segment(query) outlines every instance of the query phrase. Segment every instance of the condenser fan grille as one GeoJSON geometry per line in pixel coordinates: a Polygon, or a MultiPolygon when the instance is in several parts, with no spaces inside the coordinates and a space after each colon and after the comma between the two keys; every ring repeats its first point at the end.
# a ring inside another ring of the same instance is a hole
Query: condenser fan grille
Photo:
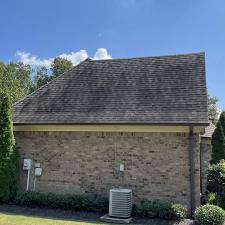
{"type": "Polygon", "coordinates": [[[123,218],[127,218],[131,216],[132,206],[132,190],[128,189],[111,189],[110,192],[110,199],[109,212],[109,216],[123,218]]]}

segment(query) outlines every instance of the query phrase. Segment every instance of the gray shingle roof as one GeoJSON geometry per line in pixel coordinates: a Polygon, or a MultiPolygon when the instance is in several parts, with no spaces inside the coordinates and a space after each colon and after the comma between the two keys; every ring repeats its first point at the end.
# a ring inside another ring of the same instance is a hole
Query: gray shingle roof
{"type": "Polygon", "coordinates": [[[205,64],[204,53],[189,54],[168,56],[104,60],[92,60],[88,59],[52,81],[13,106],[14,120],[14,124],[204,124],[208,123],[207,116],[207,99],[205,75],[205,64]]]}

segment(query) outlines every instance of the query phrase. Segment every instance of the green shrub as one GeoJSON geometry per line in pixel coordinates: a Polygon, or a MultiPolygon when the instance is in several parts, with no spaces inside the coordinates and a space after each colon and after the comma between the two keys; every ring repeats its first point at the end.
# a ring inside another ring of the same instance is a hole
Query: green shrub
{"type": "Polygon", "coordinates": [[[223,128],[220,119],[223,117],[221,117],[217,123],[216,128],[212,136],[212,163],[218,163],[220,160],[225,158],[225,140],[223,128]]]}
{"type": "Polygon", "coordinates": [[[13,134],[13,127],[12,120],[11,103],[10,99],[5,93],[0,93],[0,202],[7,202],[16,195],[17,189],[18,172],[19,168],[18,169],[19,158],[17,149],[15,147],[15,142],[13,134]]]}
{"type": "Polygon", "coordinates": [[[225,162],[224,160],[220,160],[220,162],[216,164],[211,165],[208,170],[207,191],[216,193],[218,197],[222,194],[223,190],[225,187],[225,162]]]}
{"type": "Polygon", "coordinates": [[[217,205],[217,194],[213,192],[211,194],[210,192],[207,196],[207,204],[213,205],[217,205]]]}
{"type": "Polygon", "coordinates": [[[14,146],[14,148],[10,158],[9,167],[10,175],[11,179],[10,180],[11,183],[10,188],[10,199],[16,198],[14,197],[16,196],[18,189],[19,173],[19,161],[20,157],[18,148],[14,146]]]}
{"type": "Polygon", "coordinates": [[[153,201],[143,200],[140,205],[138,205],[136,209],[138,215],[150,218],[155,218],[171,219],[171,220],[175,219],[177,220],[185,218],[187,214],[187,210],[186,207],[180,204],[176,204],[165,202],[160,201],[156,200],[153,201]]]}
{"type": "Polygon", "coordinates": [[[53,208],[68,209],[76,211],[89,211],[104,212],[108,211],[108,199],[95,195],[93,195],[65,194],[43,193],[41,192],[20,192],[16,197],[14,201],[15,204],[29,207],[31,206],[38,207],[53,208]]]}
{"type": "Polygon", "coordinates": [[[184,205],[180,204],[171,204],[173,214],[173,218],[177,220],[183,219],[186,218],[187,214],[187,209],[184,205]]]}
{"type": "Polygon", "coordinates": [[[219,120],[223,129],[224,135],[225,137],[225,111],[222,111],[220,115],[220,116],[219,120]]]}
{"type": "Polygon", "coordinates": [[[217,206],[213,205],[206,204],[206,205],[198,207],[195,212],[195,216],[194,216],[197,223],[197,224],[202,225],[223,225],[225,220],[225,213],[223,209],[217,206]]]}
{"type": "Polygon", "coordinates": [[[211,193],[215,193],[215,197],[210,194],[211,196],[208,197],[208,201],[206,201],[210,204],[214,204],[219,206],[225,209],[225,160],[221,160],[219,163],[211,165],[208,170],[208,177],[207,190],[211,193]],[[209,197],[210,197],[210,201],[209,202],[209,197]]]}
{"type": "Polygon", "coordinates": [[[225,209],[225,190],[223,190],[223,192],[219,198],[217,196],[217,205],[222,208],[225,209]]]}

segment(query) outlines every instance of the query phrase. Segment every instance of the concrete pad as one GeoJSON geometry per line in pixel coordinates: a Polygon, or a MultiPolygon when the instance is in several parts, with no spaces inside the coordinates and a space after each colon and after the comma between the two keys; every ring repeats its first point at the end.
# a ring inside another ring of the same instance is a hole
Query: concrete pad
{"type": "Polygon", "coordinates": [[[128,218],[121,218],[111,217],[107,214],[105,215],[100,217],[100,220],[104,222],[122,224],[128,224],[132,221],[132,217],[128,218]]]}

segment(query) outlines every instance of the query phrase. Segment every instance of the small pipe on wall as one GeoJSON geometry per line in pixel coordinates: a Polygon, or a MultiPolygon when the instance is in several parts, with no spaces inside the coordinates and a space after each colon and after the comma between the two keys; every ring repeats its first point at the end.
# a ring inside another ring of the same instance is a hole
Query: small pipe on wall
{"type": "Polygon", "coordinates": [[[30,175],[30,170],[29,168],[27,174],[27,178],[26,191],[30,190],[29,189],[29,185],[30,175]]]}

